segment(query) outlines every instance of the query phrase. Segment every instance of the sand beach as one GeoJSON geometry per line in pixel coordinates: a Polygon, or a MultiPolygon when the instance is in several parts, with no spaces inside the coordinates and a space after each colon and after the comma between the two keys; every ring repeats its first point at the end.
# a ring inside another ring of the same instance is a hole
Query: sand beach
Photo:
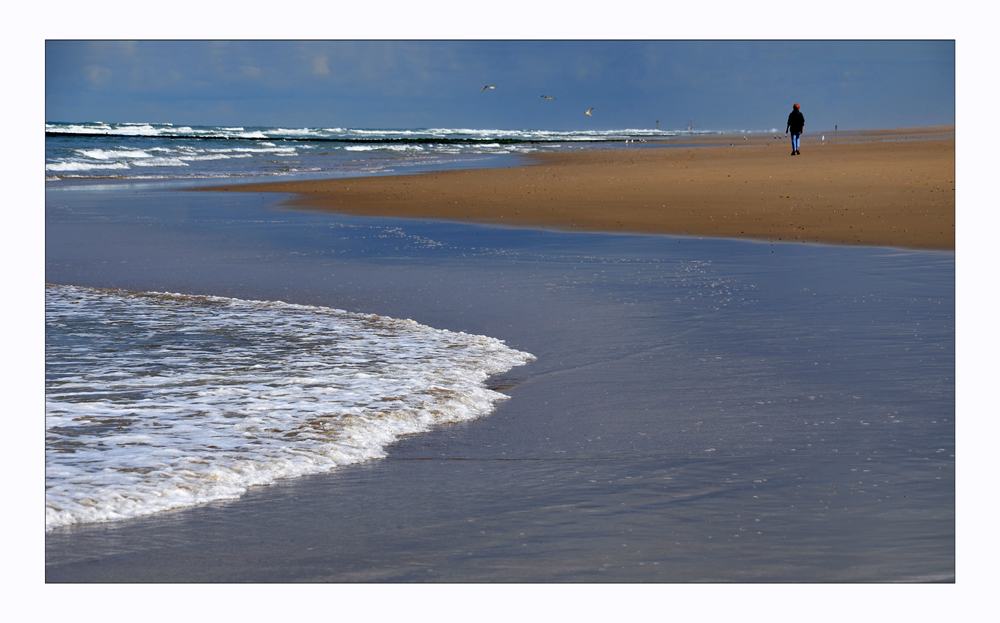
{"type": "Polygon", "coordinates": [[[434,219],[568,230],[607,231],[930,249],[955,249],[955,157],[954,126],[853,132],[805,133],[799,156],[792,156],[785,135],[722,135],[678,137],[658,143],[631,143],[620,149],[590,149],[533,155],[523,167],[440,172],[415,175],[213,186],[206,190],[294,193],[287,205],[355,215],[434,219]]]}

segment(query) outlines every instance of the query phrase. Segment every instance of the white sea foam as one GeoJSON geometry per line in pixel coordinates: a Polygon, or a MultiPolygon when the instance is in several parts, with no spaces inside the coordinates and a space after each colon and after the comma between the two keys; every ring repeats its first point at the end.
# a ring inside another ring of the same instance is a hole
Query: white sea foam
{"type": "Polygon", "coordinates": [[[407,145],[385,144],[377,145],[349,145],[343,148],[346,151],[355,151],[359,152],[372,151],[409,152],[420,152],[425,151],[424,147],[420,145],[407,145]]]}
{"type": "Polygon", "coordinates": [[[318,130],[309,128],[296,128],[292,129],[282,128],[276,128],[272,131],[276,134],[292,136],[321,136],[322,132],[318,130]]]}
{"type": "Polygon", "coordinates": [[[190,166],[180,158],[149,157],[151,158],[137,160],[131,164],[138,166],[151,167],[174,166],[190,166]]]}
{"type": "Polygon", "coordinates": [[[269,154],[289,156],[293,156],[297,155],[296,148],[290,147],[238,147],[234,148],[222,148],[205,150],[211,153],[229,153],[252,154],[269,154]]]}
{"type": "Polygon", "coordinates": [[[215,154],[191,155],[185,155],[179,156],[179,160],[184,161],[199,161],[222,160],[233,158],[246,157],[250,157],[250,154],[244,154],[230,155],[219,153],[213,153],[215,154]]]}
{"type": "Polygon", "coordinates": [[[161,130],[155,128],[148,124],[122,124],[116,129],[116,133],[126,136],[155,136],[161,134],[161,130]]]}
{"type": "Polygon", "coordinates": [[[432,426],[482,417],[504,396],[482,386],[488,375],[500,373],[535,358],[492,338],[433,329],[415,322],[286,303],[50,286],[46,287],[46,529],[82,522],[110,521],[242,495],[247,488],[384,456],[386,447],[401,435],[424,432],[432,426]]]}
{"type": "Polygon", "coordinates": [[[145,151],[137,150],[119,149],[115,150],[93,149],[86,150],[80,149],[76,152],[86,157],[99,160],[103,160],[129,158],[149,158],[153,156],[145,151]]]}
{"type": "Polygon", "coordinates": [[[263,148],[235,148],[231,151],[239,153],[261,153],[278,155],[293,156],[297,155],[296,148],[292,147],[267,147],[263,148]]]}
{"type": "Polygon", "coordinates": [[[68,161],[66,162],[55,162],[46,164],[46,171],[79,171],[105,169],[130,169],[129,164],[118,162],[103,164],[91,162],[68,161]]]}
{"type": "Polygon", "coordinates": [[[113,131],[110,125],[99,122],[93,122],[95,123],[82,125],[78,124],[46,124],[46,132],[57,132],[74,134],[77,133],[109,133],[113,131]]]}

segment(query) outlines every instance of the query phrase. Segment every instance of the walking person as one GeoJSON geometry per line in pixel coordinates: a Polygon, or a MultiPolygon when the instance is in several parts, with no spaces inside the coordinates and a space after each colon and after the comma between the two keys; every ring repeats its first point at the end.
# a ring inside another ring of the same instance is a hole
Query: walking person
{"type": "Polygon", "coordinates": [[[791,155],[799,155],[800,136],[804,127],[804,115],[799,111],[799,106],[796,102],[793,106],[793,110],[789,115],[786,127],[786,135],[791,131],[792,151],[791,155]]]}

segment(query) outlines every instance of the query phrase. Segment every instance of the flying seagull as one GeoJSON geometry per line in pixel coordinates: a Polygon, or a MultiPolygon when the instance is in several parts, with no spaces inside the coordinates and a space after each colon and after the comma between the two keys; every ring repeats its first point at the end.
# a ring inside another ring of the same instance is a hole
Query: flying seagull
{"type": "Polygon", "coordinates": [[[555,100],[556,98],[545,95],[541,95],[540,98],[543,98],[547,100],[555,100]]]}
{"type": "Polygon", "coordinates": [[[487,89],[495,89],[495,85],[485,85],[481,90],[481,92],[485,91],[487,89]]]}
{"type": "Polygon", "coordinates": [[[595,108],[593,107],[584,112],[588,116],[592,116],[591,113],[591,111],[595,108]]]}

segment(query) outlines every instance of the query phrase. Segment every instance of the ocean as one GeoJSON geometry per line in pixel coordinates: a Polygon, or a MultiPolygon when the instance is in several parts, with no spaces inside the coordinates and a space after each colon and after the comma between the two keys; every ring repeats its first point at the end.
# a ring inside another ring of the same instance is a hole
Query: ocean
{"type": "Polygon", "coordinates": [[[672,136],[712,134],[704,131],[668,131],[636,129],[562,132],[535,130],[287,128],[257,127],[183,126],[162,123],[46,123],[46,179],[50,182],[61,180],[201,180],[217,178],[268,177],[327,177],[402,173],[429,168],[495,166],[495,156],[530,154],[541,151],[609,147],[667,139],[672,136]]]}

